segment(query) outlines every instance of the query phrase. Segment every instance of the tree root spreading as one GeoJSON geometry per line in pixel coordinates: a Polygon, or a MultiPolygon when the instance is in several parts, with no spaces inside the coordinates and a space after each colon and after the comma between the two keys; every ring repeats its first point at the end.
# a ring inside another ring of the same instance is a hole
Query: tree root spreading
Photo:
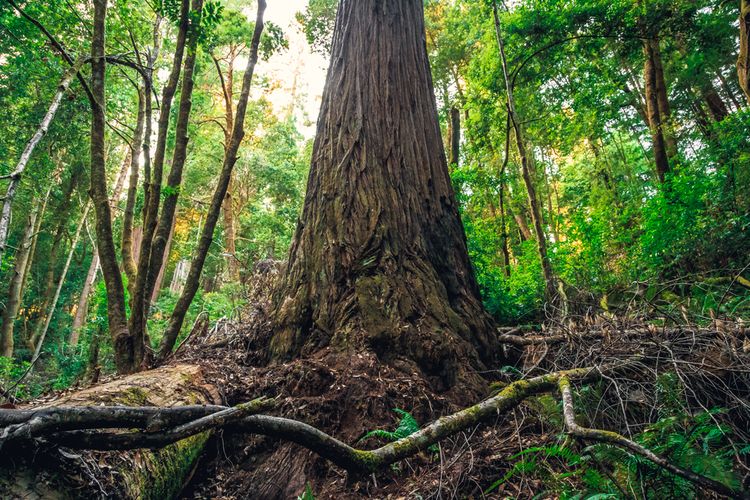
{"type": "Polygon", "coordinates": [[[641,360],[637,355],[624,362],[560,371],[512,382],[496,395],[477,404],[437,420],[411,435],[372,450],[357,449],[306,423],[286,418],[257,414],[274,407],[274,399],[261,398],[232,407],[216,406],[189,406],[169,408],[139,407],[63,407],[35,410],[0,410],[0,425],[4,426],[0,439],[0,446],[5,443],[43,438],[57,445],[75,449],[110,450],[157,449],[208,430],[226,429],[234,432],[259,434],[293,442],[314,452],[351,473],[362,474],[376,471],[407,458],[452,435],[478,425],[487,423],[512,410],[529,397],[559,389],[562,394],[565,425],[569,434],[575,437],[611,444],[643,457],[702,488],[733,498],[750,498],[746,492],[737,492],[718,482],[675,465],[638,444],[614,432],[581,427],[575,421],[571,382],[586,383],[610,374],[637,366],[641,360]],[[116,429],[139,429],[138,431],[116,432],[116,429]],[[107,432],[98,432],[93,429],[111,429],[107,432]]]}

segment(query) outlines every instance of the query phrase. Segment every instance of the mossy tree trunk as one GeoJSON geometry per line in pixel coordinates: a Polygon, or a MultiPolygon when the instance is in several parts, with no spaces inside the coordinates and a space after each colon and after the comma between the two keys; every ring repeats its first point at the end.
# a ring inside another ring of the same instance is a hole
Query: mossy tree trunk
{"type": "MultiPolygon", "coordinates": [[[[210,434],[204,432],[158,450],[143,450],[124,452],[77,452],[73,454],[34,448],[15,448],[0,459],[0,498],[76,498],[93,494],[108,498],[164,499],[176,497],[190,476],[210,434]]],[[[150,371],[141,372],[112,382],[80,391],[56,400],[52,406],[151,406],[166,407],[190,405],[216,404],[221,400],[217,389],[205,379],[200,367],[192,365],[173,365],[150,371]]]]}
{"type": "Polygon", "coordinates": [[[446,388],[489,366],[497,352],[492,321],[483,308],[467,252],[465,237],[448,171],[440,131],[424,37],[423,3],[419,0],[341,0],[333,40],[331,63],[323,96],[305,202],[284,275],[274,300],[276,324],[270,348],[275,359],[292,357],[329,345],[351,348],[371,348],[386,362],[398,357],[407,358],[446,388]]]}

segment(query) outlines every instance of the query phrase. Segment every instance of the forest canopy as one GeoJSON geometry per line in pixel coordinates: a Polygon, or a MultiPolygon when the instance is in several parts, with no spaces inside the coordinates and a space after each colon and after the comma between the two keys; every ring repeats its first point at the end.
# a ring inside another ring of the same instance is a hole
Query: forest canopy
{"type": "Polygon", "coordinates": [[[0,446],[15,446],[22,465],[1,464],[0,493],[93,491],[122,497],[335,498],[413,495],[586,498],[698,498],[703,494],[747,498],[749,474],[750,255],[750,3],[712,0],[282,0],[88,0],[84,1],[0,0],[0,398],[0,446]],[[86,464],[98,457],[124,479],[105,481],[86,464]],[[127,472],[133,459],[150,463],[138,478],[127,472]],[[242,436],[221,453],[222,432],[242,436]],[[20,486],[21,471],[33,471],[32,486],[20,486]]]}

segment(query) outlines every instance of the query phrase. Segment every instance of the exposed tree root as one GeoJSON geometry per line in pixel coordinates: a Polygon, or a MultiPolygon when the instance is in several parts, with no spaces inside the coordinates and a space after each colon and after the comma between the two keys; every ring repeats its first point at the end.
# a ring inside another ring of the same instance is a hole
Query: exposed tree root
{"type": "Polygon", "coordinates": [[[97,450],[126,450],[164,447],[194,435],[222,428],[238,432],[259,434],[297,443],[353,473],[374,472],[411,456],[450,436],[494,419],[512,410],[529,397],[559,388],[562,394],[565,422],[568,432],[575,437],[613,444],[645,458],[698,486],[732,498],[748,498],[747,493],[737,492],[716,481],[673,464],[644,447],[614,432],[581,427],[575,421],[570,381],[585,383],[631,368],[641,362],[638,356],[625,361],[608,365],[559,371],[513,382],[497,394],[475,405],[439,419],[413,434],[373,450],[357,449],[308,424],[292,419],[255,414],[273,407],[273,400],[262,398],[233,407],[211,406],[191,406],[172,408],[116,407],[77,407],[36,410],[0,410],[0,424],[5,426],[0,439],[0,443],[16,440],[43,438],[66,448],[97,450]],[[134,432],[97,432],[92,429],[142,429],[134,432]]]}

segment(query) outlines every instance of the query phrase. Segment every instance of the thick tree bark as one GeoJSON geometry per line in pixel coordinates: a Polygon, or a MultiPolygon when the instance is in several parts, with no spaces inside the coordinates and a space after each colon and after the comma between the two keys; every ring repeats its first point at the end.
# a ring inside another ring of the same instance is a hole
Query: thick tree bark
{"type": "Polygon", "coordinates": [[[549,302],[554,302],[558,294],[557,290],[556,281],[548,255],[546,236],[544,232],[540,202],[538,198],[534,179],[533,156],[529,156],[526,144],[522,125],[516,109],[513,89],[508,70],[498,11],[497,3],[493,1],[493,12],[496,35],[506,86],[507,104],[510,120],[514,133],[517,151],[520,159],[522,176],[527,192],[530,212],[537,243],[537,248],[540,259],[545,285],[545,299],[549,302]]]}
{"type": "Polygon", "coordinates": [[[192,261],[185,285],[171,316],[168,326],[163,336],[158,355],[162,360],[171,353],[182,326],[187,311],[197,291],[204,263],[213,240],[213,236],[227,192],[241,142],[244,137],[244,124],[254,70],[258,59],[258,53],[261,36],[264,26],[263,17],[266,6],[265,0],[259,0],[255,28],[252,40],[249,58],[243,78],[241,94],[236,107],[236,115],[229,145],[226,149],[223,165],[196,251],[192,261]]]}
{"type": "Polygon", "coordinates": [[[14,269],[10,279],[7,299],[0,327],[0,355],[12,359],[14,348],[14,324],[23,298],[23,286],[31,249],[39,210],[38,206],[34,205],[29,215],[27,224],[18,250],[15,255],[14,269]]]}
{"type": "Polygon", "coordinates": [[[330,344],[348,349],[372,348],[385,363],[404,357],[435,378],[436,389],[448,389],[462,380],[464,391],[482,384],[475,373],[494,362],[497,354],[492,321],[483,307],[467,253],[465,236],[448,172],[425,45],[422,0],[342,0],[339,6],[330,67],[322,101],[304,207],[280,287],[275,296],[275,331],[270,345],[274,358],[289,357],[330,344]]]}
{"type": "Polygon", "coordinates": [[[0,212],[0,263],[5,251],[10,225],[12,205],[22,176],[29,162],[35,148],[46,134],[61,102],[63,96],[76,76],[83,61],[74,64],[72,68],[65,73],[59,85],[48,110],[35,133],[27,144],[19,160],[12,173],[2,178],[8,178],[9,182],[0,212]]]}
{"type": "Polygon", "coordinates": [[[750,104],[750,0],[741,0],[740,4],[739,33],[739,55],[737,63],[737,68],[739,84],[750,104]]]}

